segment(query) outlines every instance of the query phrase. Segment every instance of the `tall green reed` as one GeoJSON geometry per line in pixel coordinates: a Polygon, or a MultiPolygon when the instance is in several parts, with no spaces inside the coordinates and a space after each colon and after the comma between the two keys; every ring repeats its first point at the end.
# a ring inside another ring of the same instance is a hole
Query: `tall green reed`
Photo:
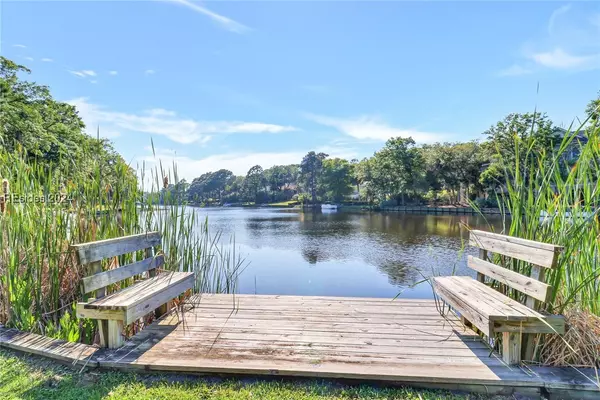
{"type": "MultiPolygon", "coordinates": [[[[514,136],[514,161],[505,165],[505,190],[498,194],[499,202],[507,219],[506,234],[528,239],[560,245],[564,248],[555,269],[546,271],[546,281],[553,287],[553,294],[546,307],[549,311],[561,313],[572,307],[600,315],[600,254],[599,250],[600,226],[598,218],[600,199],[599,163],[600,159],[600,126],[597,121],[586,121],[575,129],[570,128],[556,147],[542,152],[537,151],[533,139],[524,140],[514,136]],[[580,156],[572,164],[570,155],[574,149],[580,156]],[[586,143],[580,141],[579,131],[585,131],[586,143]]],[[[508,262],[500,257],[507,267],[524,274],[529,274],[531,266],[518,260],[508,262]]],[[[509,290],[508,295],[518,298],[523,295],[509,290]]]]}
{"type": "MultiPolygon", "coordinates": [[[[90,176],[74,181],[66,180],[60,173],[45,166],[28,160],[23,152],[10,153],[0,148],[0,179],[9,180],[11,194],[16,195],[6,205],[6,212],[0,216],[0,322],[17,328],[75,341],[79,340],[90,341],[94,325],[89,321],[77,320],[74,311],[74,304],[83,298],[81,291],[81,278],[87,274],[77,262],[76,257],[68,248],[72,244],[156,230],[162,232],[165,257],[165,270],[195,271],[197,279],[196,292],[235,292],[238,272],[244,267],[244,261],[235,251],[235,246],[221,246],[221,234],[209,232],[207,221],[198,219],[194,212],[180,205],[180,199],[170,198],[161,184],[163,177],[177,181],[176,165],[171,171],[165,171],[159,161],[156,167],[147,169],[143,164],[139,184],[130,166],[118,162],[111,171],[117,178],[109,181],[97,162],[90,176]],[[42,198],[51,199],[58,194],[64,195],[62,201],[35,201],[42,198]],[[152,177],[150,189],[144,187],[145,177],[149,172],[152,177]],[[19,199],[22,194],[30,198],[19,199]],[[155,201],[160,198],[161,205],[155,201]]],[[[119,257],[119,263],[131,262],[133,255],[119,257]]]]}

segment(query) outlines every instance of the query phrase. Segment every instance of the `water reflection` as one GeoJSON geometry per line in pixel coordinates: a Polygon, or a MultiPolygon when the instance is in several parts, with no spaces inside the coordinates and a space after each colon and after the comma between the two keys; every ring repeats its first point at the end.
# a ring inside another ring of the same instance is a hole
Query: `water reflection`
{"type": "MultiPolygon", "coordinates": [[[[310,211],[267,209],[193,209],[199,214],[208,216],[211,228],[222,230],[224,239],[233,234],[250,264],[240,279],[240,290],[244,293],[322,295],[393,297],[398,291],[434,274],[449,274],[455,268],[459,274],[473,274],[466,267],[465,256],[462,251],[469,227],[473,229],[489,229],[488,223],[499,227],[501,222],[498,216],[490,216],[487,220],[478,216],[436,215],[413,215],[390,213],[323,213],[310,211]]],[[[431,292],[421,289],[408,293],[407,296],[429,296],[431,292]]]]}

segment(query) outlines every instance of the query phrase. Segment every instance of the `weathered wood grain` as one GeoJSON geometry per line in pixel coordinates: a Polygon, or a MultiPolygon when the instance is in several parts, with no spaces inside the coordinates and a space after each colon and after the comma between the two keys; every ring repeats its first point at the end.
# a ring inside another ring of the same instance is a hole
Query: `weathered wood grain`
{"type": "Polygon", "coordinates": [[[74,343],[56,339],[52,339],[44,336],[32,333],[22,332],[15,329],[8,329],[0,328],[0,346],[46,357],[62,362],[87,366],[92,368],[98,366],[97,362],[93,358],[99,348],[81,343],[74,343]]]}
{"type": "Polygon", "coordinates": [[[112,257],[145,249],[146,248],[156,246],[161,243],[161,234],[158,232],[149,232],[146,233],[104,240],[73,245],[72,247],[77,253],[81,264],[88,264],[95,261],[99,261],[105,258],[112,257]]]}
{"type": "Polygon", "coordinates": [[[193,280],[193,273],[179,272],[164,272],[154,277],[138,282],[133,285],[123,289],[96,301],[85,306],[86,308],[109,309],[115,309],[126,310],[138,304],[146,301],[150,298],[159,293],[182,281],[186,281],[193,280]]]}
{"type": "Polygon", "coordinates": [[[76,313],[78,318],[85,318],[101,320],[110,320],[108,319],[117,320],[121,320],[121,321],[125,319],[125,312],[121,310],[107,310],[89,309],[85,307],[90,303],[77,302],[77,308],[76,313]]]}
{"type": "Polygon", "coordinates": [[[518,273],[494,264],[469,255],[468,258],[468,266],[476,271],[480,273],[536,299],[546,302],[552,293],[551,286],[535,279],[518,273]]]}
{"type": "Polygon", "coordinates": [[[544,243],[503,235],[477,230],[470,231],[469,241],[470,245],[495,253],[518,259],[540,266],[547,268],[554,268],[559,254],[562,250],[561,246],[544,243]]]}
{"type": "Polygon", "coordinates": [[[155,268],[160,268],[164,263],[164,255],[160,255],[156,257],[147,258],[137,262],[121,266],[118,268],[102,272],[86,277],[82,279],[84,286],[85,293],[91,292],[97,289],[105,287],[109,285],[142,273],[155,268]]]}

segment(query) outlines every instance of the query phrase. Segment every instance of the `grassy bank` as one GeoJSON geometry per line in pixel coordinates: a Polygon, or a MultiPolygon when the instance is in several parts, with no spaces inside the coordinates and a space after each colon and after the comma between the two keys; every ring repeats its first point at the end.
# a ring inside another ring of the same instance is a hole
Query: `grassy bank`
{"type": "Polygon", "coordinates": [[[417,390],[406,388],[382,389],[367,386],[351,387],[316,381],[289,382],[242,379],[236,380],[232,379],[222,380],[217,378],[203,379],[198,377],[177,375],[141,375],[112,372],[101,372],[97,371],[78,373],[70,369],[33,356],[23,356],[7,350],[0,350],[0,398],[8,400],[25,399],[63,400],[104,399],[162,399],[247,400],[251,399],[270,400],[348,400],[352,399],[377,400],[389,399],[426,400],[456,400],[484,398],[479,396],[454,394],[449,392],[417,390]]]}

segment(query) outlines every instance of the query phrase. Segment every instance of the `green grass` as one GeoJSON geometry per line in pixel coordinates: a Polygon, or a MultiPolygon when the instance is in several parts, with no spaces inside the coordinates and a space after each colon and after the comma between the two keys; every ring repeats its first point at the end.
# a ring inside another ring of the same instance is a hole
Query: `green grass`
{"type": "MultiPolygon", "coordinates": [[[[431,391],[406,388],[377,388],[365,385],[353,387],[319,381],[291,381],[271,380],[203,378],[185,375],[139,375],[131,373],[92,371],[79,374],[73,369],[33,356],[24,356],[11,351],[0,349],[0,398],[5,400],[28,399],[60,400],[107,399],[173,399],[184,400],[188,399],[217,400],[328,400],[363,399],[452,400],[487,398],[480,396],[455,394],[443,391],[431,391]]],[[[498,400],[504,397],[493,397],[498,400]]]]}
{"type": "Polygon", "coordinates": [[[294,200],[288,200],[290,201],[286,201],[274,203],[269,203],[268,206],[277,207],[289,207],[294,206],[300,204],[298,201],[294,200]]]}

